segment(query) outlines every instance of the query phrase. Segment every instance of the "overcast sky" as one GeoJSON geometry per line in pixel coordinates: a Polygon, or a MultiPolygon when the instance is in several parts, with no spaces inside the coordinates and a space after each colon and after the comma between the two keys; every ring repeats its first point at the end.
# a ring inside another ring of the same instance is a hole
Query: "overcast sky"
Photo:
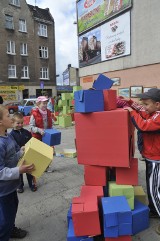
{"type": "Polygon", "coordinates": [[[77,25],[73,24],[74,21],[76,21],[76,0],[26,0],[27,3],[33,5],[37,4],[36,5],[41,8],[49,8],[55,22],[55,29],[56,51],[56,74],[61,76],[57,78],[59,85],[63,77],[62,74],[64,70],[69,66],[67,65],[71,63],[72,67],[78,67],[78,50],[77,29],[77,25]]]}

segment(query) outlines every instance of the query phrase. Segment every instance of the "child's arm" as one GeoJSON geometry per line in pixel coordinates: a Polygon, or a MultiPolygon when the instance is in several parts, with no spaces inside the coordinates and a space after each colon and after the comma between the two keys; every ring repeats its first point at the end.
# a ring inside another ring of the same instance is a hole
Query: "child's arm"
{"type": "MultiPolygon", "coordinates": [[[[130,112],[130,116],[131,114],[133,124],[135,125],[137,129],[143,131],[143,132],[146,131],[160,131],[160,115],[159,113],[155,113],[153,116],[149,117],[146,119],[143,118],[140,114],[135,111],[131,109],[127,108],[130,112]]],[[[146,115],[147,117],[147,114],[146,115]]]]}
{"type": "Polygon", "coordinates": [[[6,157],[7,156],[5,144],[1,144],[0,149],[1,149],[0,162],[0,180],[4,181],[9,180],[14,180],[19,178],[19,167],[16,167],[17,163],[16,159],[18,158],[11,160],[7,160],[6,157]],[[13,161],[13,165],[12,163],[13,161]]]}

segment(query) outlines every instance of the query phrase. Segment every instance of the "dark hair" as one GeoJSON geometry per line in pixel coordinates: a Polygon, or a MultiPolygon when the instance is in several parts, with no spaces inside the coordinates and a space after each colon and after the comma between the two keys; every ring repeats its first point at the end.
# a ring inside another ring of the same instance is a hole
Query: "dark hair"
{"type": "Polygon", "coordinates": [[[2,103],[4,102],[2,96],[0,96],[0,104],[4,104],[2,103]]]}

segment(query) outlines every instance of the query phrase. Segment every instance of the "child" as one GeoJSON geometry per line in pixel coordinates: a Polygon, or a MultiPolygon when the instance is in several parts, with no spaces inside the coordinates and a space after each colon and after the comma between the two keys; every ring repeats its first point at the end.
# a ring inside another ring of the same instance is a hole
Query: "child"
{"type": "MultiPolygon", "coordinates": [[[[18,145],[21,147],[25,145],[31,138],[32,137],[31,133],[27,130],[23,128],[23,114],[21,112],[17,112],[12,115],[13,122],[13,128],[11,132],[10,133],[13,137],[18,145]]],[[[35,192],[37,189],[35,178],[30,174],[26,173],[27,178],[29,186],[31,190],[31,191],[35,192]]],[[[20,174],[20,184],[17,190],[18,193],[22,193],[24,192],[24,188],[23,174],[20,174]]]]}
{"type": "Polygon", "coordinates": [[[11,128],[12,126],[12,119],[11,119],[8,111],[5,106],[0,105],[0,148],[1,152],[0,159],[0,240],[7,241],[11,238],[22,238],[26,236],[27,232],[14,226],[18,205],[18,199],[16,191],[19,185],[19,180],[20,174],[25,173],[29,173],[34,170],[34,164],[28,165],[24,165],[24,163],[19,167],[17,167],[17,163],[24,152],[24,147],[20,148],[16,143],[11,135],[6,135],[6,129],[11,128]]]}
{"type": "MultiPolygon", "coordinates": [[[[48,108],[47,110],[48,99],[44,96],[40,96],[37,98],[36,105],[37,103],[37,108],[32,109],[30,120],[30,124],[32,136],[40,140],[42,140],[42,136],[44,135],[45,131],[45,129],[49,129],[53,127],[53,119],[51,111],[48,108]]],[[[46,171],[47,172],[53,172],[53,170],[50,170],[48,167],[46,171]]]]}
{"type": "MultiPolygon", "coordinates": [[[[152,217],[160,216],[160,183],[159,179],[160,173],[160,89],[153,88],[148,90],[148,92],[142,93],[137,95],[141,100],[143,107],[139,105],[131,100],[127,102],[132,108],[128,107],[124,109],[129,109],[132,120],[136,127],[139,131],[139,136],[141,136],[141,155],[145,158],[146,164],[146,177],[147,191],[149,202],[149,206],[152,217]]],[[[156,228],[156,232],[160,235],[160,225],[156,228]]]]}

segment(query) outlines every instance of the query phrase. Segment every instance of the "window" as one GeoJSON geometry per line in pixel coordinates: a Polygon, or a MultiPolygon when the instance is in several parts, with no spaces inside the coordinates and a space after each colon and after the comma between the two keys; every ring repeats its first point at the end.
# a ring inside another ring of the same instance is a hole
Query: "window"
{"type": "Polygon", "coordinates": [[[9,3],[15,5],[16,6],[20,6],[20,0],[9,0],[9,3]]]}
{"type": "Polygon", "coordinates": [[[49,79],[48,68],[44,67],[40,68],[40,79],[49,79]]]}
{"type": "Polygon", "coordinates": [[[23,66],[22,69],[22,73],[21,78],[29,78],[29,71],[28,66],[23,66]]]}
{"type": "Polygon", "coordinates": [[[10,54],[15,54],[15,42],[13,41],[7,41],[7,53],[10,54]]]}
{"type": "Polygon", "coordinates": [[[38,35],[41,36],[47,37],[47,25],[41,24],[39,24],[38,35]]]}
{"type": "Polygon", "coordinates": [[[16,78],[16,65],[8,65],[8,78],[16,78]]]}
{"type": "Polygon", "coordinates": [[[20,54],[23,55],[28,55],[27,44],[25,43],[21,43],[20,46],[20,54]]]}
{"type": "Polygon", "coordinates": [[[39,54],[40,58],[48,58],[48,47],[40,46],[39,47],[39,54]]]}
{"type": "Polygon", "coordinates": [[[5,21],[7,30],[8,29],[14,29],[13,16],[7,15],[5,15],[5,21]]]}
{"type": "Polygon", "coordinates": [[[26,24],[26,20],[20,19],[19,20],[19,31],[23,32],[27,32],[26,24]]]}

